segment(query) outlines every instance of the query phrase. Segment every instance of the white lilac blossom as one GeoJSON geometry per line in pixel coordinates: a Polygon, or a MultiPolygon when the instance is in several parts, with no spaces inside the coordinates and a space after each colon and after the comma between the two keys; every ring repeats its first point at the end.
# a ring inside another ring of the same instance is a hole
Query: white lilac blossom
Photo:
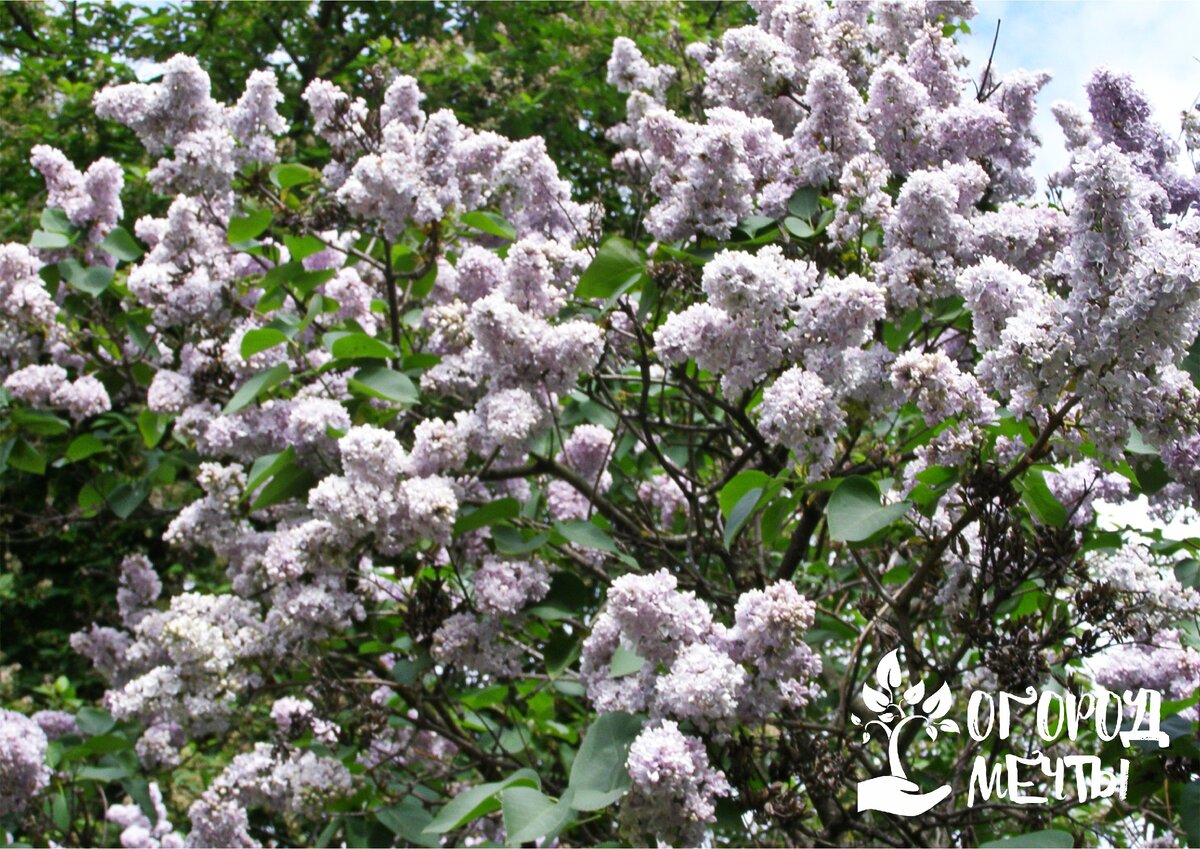
{"type": "Polygon", "coordinates": [[[949,418],[959,417],[987,424],[995,417],[996,403],[987,396],[973,375],[961,371],[954,362],[941,351],[926,354],[916,351],[911,351],[899,356],[893,364],[891,373],[894,386],[917,405],[928,424],[932,425],[949,418]]]}
{"type": "MultiPolygon", "coordinates": [[[[1174,629],[1165,629],[1149,635],[1141,641],[1113,646],[1096,661],[1094,674],[1098,684],[1117,692],[1145,688],[1159,692],[1167,700],[1189,698],[1200,688],[1200,651],[1182,644],[1180,632],[1174,629]]],[[[1200,713],[1194,705],[1183,714],[1194,721],[1200,713]]]]}
{"type": "Polygon", "coordinates": [[[50,771],[45,762],[48,742],[46,735],[33,720],[11,711],[0,709],[0,818],[22,812],[49,783],[50,771]]]}
{"type": "Polygon", "coordinates": [[[686,494],[677,481],[668,474],[659,474],[641,482],[638,488],[638,498],[649,506],[657,510],[659,522],[666,527],[671,527],[675,515],[687,509],[687,499],[686,494]]]}
{"type": "Polygon", "coordinates": [[[14,347],[28,345],[27,334],[31,331],[36,334],[48,333],[53,327],[58,313],[58,307],[43,284],[38,274],[41,264],[25,245],[8,243],[0,246],[0,337],[6,340],[14,347]]]}
{"type": "Polygon", "coordinates": [[[472,576],[476,604],[483,613],[493,616],[513,615],[526,605],[544,597],[550,588],[549,575],[545,564],[535,558],[530,560],[512,560],[488,556],[472,576]]]}
{"type": "Polygon", "coordinates": [[[498,619],[487,617],[476,617],[466,613],[457,613],[446,619],[434,635],[432,653],[434,659],[443,664],[458,665],[482,674],[498,678],[510,677],[517,672],[520,662],[520,649],[516,646],[498,641],[502,626],[498,619]]]}
{"type": "Polygon", "coordinates": [[[705,643],[696,643],[685,647],[671,665],[668,673],[656,682],[656,707],[665,714],[693,722],[701,729],[730,724],[735,718],[746,681],[746,672],[726,653],[705,643]]]}
{"type": "Polygon", "coordinates": [[[790,581],[778,581],[761,590],[752,590],[742,594],[735,607],[735,622],[728,635],[731,655],[737,661],[748,664],[759,673],[753,681],[753,690],[749,697],[743,696],[741,708],[743,715],[751,718],[767,716],[782,706],[801,707],[817,693],[813,683],[821,673],[821,658],[803,641],[804,634],[812,625],[816,607],[813,602],[803,597],[790,581]]]}
{"type": "Polygon", "coordinates": [[[192,402],[192,379],[185,374],[165,369],[157,371],[147,391],[147,406],[153,412],[165,414],[183,412],[192,402]]]}
{"type": "Polygon", "coordinates": [[[150,84],[132,83],[104,89],[95,96],[96,114],[130,126],[153,155],[170,149],[174,158],[161,157],[147,178],[162,191],[178,190],[220,194],[228,191],[238,165],[253,162],[268,164],[276,160],[274,137],[287,128],[276,108],[282,99],[272,72],[256,71],[247,81],[244,93],[235,106],[226,107],[211,98],[211,79],[192,57],[177,55],[167,61],[161,81],[150,84]]]}
{"type": "Polygon", "coordinates": [[[799,368],[792,368],[779,377],[771,386],[764,390],[762,403],[759,413],[759,424],[764,436],[776,443],[784,445],[795,454],[797,461],[809,467],[810,478],[818,477],[832,464],[835,455],[837,434],[844,418],[831,390],[817,375],[799,368]]]}
{"type": "Polygon", "coordinates": [[[40,710],[30,716],[51,742],[65,735],[80,733],[75,717],[66,711],[58,710],[40,710]]]}
{"type": "Polygon", "coordinates": [[[802,707],[815,691],[811,680],[821,671],[820,659],[803,643],[802,636],[812,622],[814,607],[787,582],[774,583],[766,592],[754,590],[739,597],[735,627],[728,629],[713,620],[710,609],[690,592],[680,592],[674,577],[663,571],[648,575],[619,577],[609,589],[607,604],[591,624],[591,633],[584,643],[580,670],[589,698],[597,710],[649,711],[654,715],[692,721],[700,728],[726,732],[734,718],[757,722],[785,704],[802,707]],[[646,661],[635,673],[616,677],[609,673],[618,649],[630,652],[646,661]]]}
{"type": "Polygon", "coordinates": [[[4,387],[17,399],[34,407],[45,407],[49,405],[51,397],[68,381],[67,371],[58,365],[30,365],[10,374],[4,381],[4,387]]]}
{"type": "Polygon", "coordinates": [[[1142,631],[1153,631],[1200,611],[1200,594],[1194,588],[1182,586],[1170,565],[1159,565],[1143,546],[1127,544],[1116,550],[1095,552],[1087,559],[1090,578],[1097,583],[1106,585],[1137,610],[1131,621],[1142,631]]]}
{"type": "Polygon", "coordinates": [[[285,814],[311,816],[319,812],[331,801],[349,795],[353,786],[352,775],[339,761],[307,751],[285,749],[281,751],[269,744],[259,742],[253,750],[236,756],[208,788],[191,806],[188,813],[192,828],[186,842],[188,846],[222,846],[239,847],[260,845],[249,834],[248,810],[264,808],[285,814]]]}
{"type": "Polygon", "coordinates": [[[620,92],[629,93],[636,90],[649,92],[661,97],[675,75],[675,69],[668,66],[652,66],[645,59],[633,40],[623,37],[617,37],[613,43],[613,52],[607,66],[607,81],[620,92]]]}
{"type": "Polygon", "coordinates": [[[162,591],[162,583],[148,558],[143,555],[128,555],[122,561],[117,601],[122,621],[128,627],[134,627],[146,614],[149,608],[159,597],[162,591]]]}
{"type": "Polygon", "coordinates": [[[644,729],[630,746],[627,765],[632,784],[631,792],[622,802],[622,824],[636,843],[644,835],[667,841],[677,841],[683,845],[700,845],[704,832],[704,826],[715,821],[716,798],[730,795],[732,790],[724,774],[711,766],[703,744],[699,739],[682,733],[675,721],[663,720],[644,729]]]}
{"type": "MultiPolygon", "coordinates": [[[[88,166],[86,172],[80,172],[60,150],[47,145],[35,145],[31,152],[30,164],[41,173],[47,184],[47,206],[62,209],[72,225],[86,230],[88,241],[99,244],[121,219],[123,212],[120,196],[124,183],[124,173],[120,165],[108,158],[98,159],[88,166]]],[[[95,251],[88,254],[95,261],[102,261],[103,252],[95,251]]]]}
{"type": "Polygon", "coordinates": [[[1104,502],[1117,503],[1129,497],[1130,488],[1128,479],[1118,473],[1106,472],[1093,461],[1086,458],[1045,477],[1050,490],[1067,511],[1071,525],[1078,527],[1089,525],[1095,516],[1094,502],[1098,500],[1104,502]]]}
{"type": "Polygon", "coordinates": [[[183,836],[174,831],[158,783],[150,781],[147,791],[155,816],[153,824],[139,804],[113,804],[106,810],[105,818],[121,828],[120,839],[121,846],[127,849],[179,849],[184,846],[183,836]]]}

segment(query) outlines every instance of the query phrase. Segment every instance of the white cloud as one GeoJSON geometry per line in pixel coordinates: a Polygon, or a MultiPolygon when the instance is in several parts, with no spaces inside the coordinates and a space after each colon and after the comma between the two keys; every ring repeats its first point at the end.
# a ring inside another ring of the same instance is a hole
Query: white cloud
{"type": "Polygon", "coordinates": [[[992,70],[999,74],[1018,68],[1052,71],[1054,78],[1041,92],[1036,128],[1045,146],[1034,167],[1041,178],[1067,164],[1062,136],[1048,109],[1055,100],[1068,100],[1086,108],[1085,84],[1093,68],[1102,64],[1131,74],[1148,96],[1158,121],[1173,135],[1179,132],[1179,113],[1192,104],[1200,93],[1200,50],[1195,43],[1195,33],[1200,31],[1200,3],[1160,0],[1069,2],[1021,2],[1017,0],[977,0],[978,15],[970,23],[972,34],[959,37],[964,53],[971,61],[970,71],[977,78],[985,66],[998,19],[1002,22],[992,70]]]}

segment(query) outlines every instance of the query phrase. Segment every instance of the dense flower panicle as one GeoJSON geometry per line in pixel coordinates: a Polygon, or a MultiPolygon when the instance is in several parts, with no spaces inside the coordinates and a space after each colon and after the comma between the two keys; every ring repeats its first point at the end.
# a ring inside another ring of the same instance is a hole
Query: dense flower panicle
{"type": "Polygon", "coordinates": [[[1154,181],[1166,195],[1171,213],[1182,213],[1200,198],[1200,183],[1194,178],[1184,178],[1173,166],[1179,148],[1168,134],[1152,119],[1152,109],[1143,92],[1137,88],[1131,77],[1102,66],[1093,72],[1087,86],[1093,129],[1102,144],[1113,144],[1128,155],[1141,172],[1154,181]]]}
{"type": "Polygon", "coordinates": [[[631,794],[622,801],[622,824],[635,843],[643,835],[652,835],[660,840],[677,841],[684,845],[700,845],[705,825],[715,821],[716,798],[730,795],[733,791],[723,772],[712,767],[702,742],[698,739],[682,733],[676,722],[663,720],[644,729],[630,747],[627,766],[632,783],[631,794]]]}
{"type": "Polygon", "coordinates": [[[696,643],[685,647],[671,665],[669,673],[658,679],[656,686],[656,710],[682,720],[692,721],[702,730],[730,724],[736,716],[747,677],[745,670],[724,652],[705,643],[696,643]]]}
{"type": "Polygon", "coordinates": [[[188,810],[192,828],[186,842],[188,846],[220,846],[243,847],[260,845],[249,834],[248,810],[264,808],[286,814],[309,816],[321,810],[329,801],[349,795],[353,787],[353,779],[349,771],[337,760],[317,755],[310,751],[278,749],[270,744],[258,743],[253,750],[236,756],[188,810]]]}
{"type": "MultiPolygon", "coordinates": [[[[123,216],[123,207],[120,197],[124,184],[124,173],[119,164],[108,158],[97,159],[82,173],[56,148],[46,145],[35,145],[31,152],[30,164],[42,174],[47,186],[47,206],[62,209],[73,226],[87,229],[89,242],[98,243],[102,241],[123,216]]],[[[91,251],[88,256],[94,261],[113,262],[102,251],[91,251]]]]}
{"type": "Polygon", "coordinates": [[[638,498],[658,512],[659,520],[664,527],[671,527],[675,515],[687,509],[687,495],[676,480],[667,474],[653,476],[638,485],[638,498]]]}
{"type": "Polygon", "coordinates": [[[1099,501],[1113,503],[1119,503],[1127,498],[1130,492],[1129,480],[1120,474],[1106,472],[1093,461],[1085,458],[1045,478],[1052,493],[1067,510],[1070,522],[1075,527],[1089,526],[1095,516],[1094,502],[1099,501]]]}
{"type": "Polygon", "coordinates": [[[584,643],[580,670],[589,698],[597,710],[649,711],[652,715],[691,721],[699,728],[725,734],[735,719],[758,723],[785,705],[803,707],[815,691],[811,680],[820,673],[821,661],[803,641],[802,634],[812,624],[813,606],[787,582],[778,582],[764,591],[749,591],[738,598],[736,624],[731,630],[714,621],[710,609],[690,592],[679,592],[674,577],[662,571],[647,576],[622,575],[611,585],[606,606],[592,622],[591,633],[584,643]],[[633,674],[610,675],[619,652],[630,652],[645,661],[633,674]]]}
{"type": "Polygon", "coordinates": [[[271,164],[277,160],[274,138],[287,131],[286,122],[276,109],[284,99],[273,73],[261,70],[253,72],[247,80],[244,93],[235,105],[228,110],[228,128],[241,147],[234,154],[240,164],[250,163],[271,164]]]}
{"type": "Polygon", "coordinates": [[[916,403],[928,424],[932,425],[949,418],[960,417],[982,423],[989,423],[994,419],[997,405],[983,390],[973,375],[964,372],[942,351],[924,354],[917,351],[910,351],[897,358],[892,367],[892,379],[896,388],[916,403]]]}
{"type": "Polygon", "coordinates": [[[65,735],[79,733],[79,729],[74,716],[66,711],[58,710],[40,710],[30,716],[51,742],[65,735]]]}
{"type": "Polygon", "coordinates": [[[652,66],[645,58],[632,40],[625,37],[617,37],[613,43],[613,52],[607,66],[607,82],[621,92],[646,91],[661,98],[675,76],[675,69],[668,66],[652,66]]]}
{"type": "Polygon", "coordinates": [[[759,412],[759,424],[764,436],[774,442],[785,446],[794,453],[799,462],[807,465],[810,479],[818,478],[835,460],[837,434],[845,416],[836,401],[830,388],[814,373],[795,367],[788,370],[763,392],[763,400],[759,412]]]}
{"type": "Polygon", "coordinates": [[[483,613],[493,616],[513,615],[529,603],[540,600],[549,591],[550,583],[546,565],[539,560],[510,560],[489,556],[472,576],[476,604],[483,613]]]}
{"type": "Polygon", "coordinates": [[[181,849],[184,845],[183,836],[173,830],[158,782],[150,782],[147,790],[155,815],[155,820],[153,824],[139,804],[118,804],[110,805],[105,814],[105,818],[121,828],[120,840],[121,846],[127,849],[181,849]]]}
{"type": "Polygon", "coordinates": [[[47,407],[51,402],[51,398],[60,390],[63,385],[69,382],[66,370],[57,365],[31,365],[14,372],[5,379],[4,386],[13,397],[33,407],[47,407]]]}
{"type": "Polygon", "coordinates": [[[612,479],[606,468],[614,449],[614,433],[603,425],[583,424],[576,427],[563,445],[561,458],[585,480],[602,491],[608,489],[612,479]]]}
{"type": "MultiPolygon", "coordinates": [[[[148,176],[167,212],[132,225],[147,251],[121,269],[97,309],[120,306],[116,323],[84,321],[50,265],[67,258],[114,265],[99,244],[123,216],[121,167],[105,159],[82,171],[52,146],[33,148],[49,197],[86,236],[62,250],[0,245],[0,372],[10,405],[59,410],[96,435],[144,409],[171,427],[145,459],[182,446],[193,474],[154,488],[152,507],[175,511],[163,536],[181,565],[132,553],[121,560],[115,604],[121,628],[96,624],[70,637],[109,685],[101,703],[139,736],[134,751],[146,771],[174,770],[204,737],[240,727],[220,775],[188,794],[190,833],[176,834],[157,783],[147,786],[152,809],[117,803],[106,811],[124,846],[248,846],[277,839],[388,786],[440,787],[450,795],[475,749],[411,699],[410,672],[429,697],[485,682],[544,676],[549,640],[581,645],[578,676],[590,709],[648,715],[626,761],[632,786],[620,805],[626,837],[699,844],[732,784],[708,759],[736,737],[769,747],[795,731],[788,717],[816,700],[823,659],[806,641],[817,607],[789,580],[765,583],[783,549],[767,540],[800,530],[797,478],[891,475],[914,500],[930,466],[1017,469],[1023,456],[1053,465],[1044,482],[1070,515],[1065,541],[1094,525],[1097,500],[1124,500],[1134,489],[1120,474],[1131,430],[1160,453],[1171,482],[1154,499],[1163,510],[1200,500],[1199,391],[1182,365],[1200,327],[1200,224],[1191,212],[1200,184],[1177,171],[1175,146],[1129,78],[1101,69],[1089,82],[1090,115],[1055,106],[1073,160],[1052,187],[1072,189],[1060,208],[1033,205],[1036,99],[1049,76],[1020,70],[972,92],[952,32],[971,4],[756,0],[757,22],[687,48],[694,113],[676,112],[675,68],[652,65],[629,37],[615,39],[607,80],[628,97],[625,122],[611,131],[629,202],[645,197],[646,273],[608,303],[574,294],[592,260],[600,208],[577,202],[540,137],[516,141],[463,125],[451,109],[426,109],[414,77],[390,77],[378,109],[321,78],[303,94],[330,161],[295,193],[257,196],[286,127],[277,77],[256,71],[232,106],[214,100],[208,75],[188,56],[169,59],[161,82],[111,87],[95,97],[97,113],[128,125],[159,160],[148,176]],[[724,488],[743,469],[789,487],[722,555],[730,581],[698,534],[720,535],[724,488]],[[560,622],[535,604],[579,582],[555,569],[580,566],[607,595],[560,622]],[[394,342],[384,361],[334,355],[345,330],[394,342]],[[347,646],[372,675],[327,686],[327,652],[347,646]],[[598,515],[615,548],[560,544],[571,523],[598,515]],[[461,508],[510,508],[516,524],[455,530],[461,508]],[[251,242],[230,243],[231,221],[270,207],[271,225],[251,242]],[[502,556],[514,526],[548,531],[538,552],[502,556]],[[243,357],[247,339],[283,327],[287,341],[243,357]],[[401,372],[421,384],[418,406],[379,387],[410,389],[401,372]],[[262,389],[263,372],[282,367],[287,378],[262,389]],[[392,643],[379,658],[356,637],[392,643]],[[1032,446],[1051,424],[1067,431],[1032,446]],[[1000,414],[1019,426],[995,435],[1000,414]],[[250,403],[226,403],[258,385],[250,403]]],[[[1082,553],[1064,582],[1128,607],[1118,646],[1096,670],[1097,681],[1184,695],[1200,684],[1200,656],[1176,627],[1200,609],[1200,596],[1142,549],[1082,553]]],[[[0,817],[21,815],[48,785],[47,741],[81,731],[69,713],[0,714],[0,817]]],[[[998,581],[982,518],[947,542],[935,602],[963,615],[998,581]]],[[[934,545],[970,508],[975,480],[966,475],[932,508],[909,513],[913,545],[934,545]]],[[[800,585],[823,598],[846,550],[813,531],[800,585]]],[[[1185,125],[1189,147],[1200,147],[1200,117],[1185,125]]]]}
{"type": "Polygon", "coordinates": [[[162,591],[162,583],[148,558],[143,555],[129,555],[124,558],[121,564],[120,584],[117,595],[117,601],[123,623],[128,627],[134,627],[146,615],[148,607],[157,601],[162,591]]]}
{"type": "Polygon", "coordinates": [[[871,138],[864,126],[864,109],[860,95],[853,87],[845,70],[837,63],[819,58],[811,64],[804,96],[809,108],[805,118],[796,129],[791,141],[791,152],[802,185],[820,185],[839,173],[849,161],[870,149],[871,138]]]}
{"type": "Polygon", "coordinates": [[[512,677],[520,667],[520,648],[511,644],[498,641],[502,626],[499,620],[489,617],[476,617],[466,613],[457,613],[446,619],[434,635],[431,652],[435,660],[442,664],[457,665],[484,675],[500,678],[512,677]]]}
{"type": "MultiPolygon", "coordinates": [[[[1102,655],[1095,665],[1095,677],[1098,684],[1117,692],[1146,688],[1160,693],[1167,700],[1188,698],[1200,688],[1200,652],[1189,646],[1181,645],[1179,630],[1167,629],[1149,635],[1142,641],[1114,646],[1102,655]]],[[[1183,715],[1193,720],[1200,718],[1200,711],[1193,705],[1183,715]]]]}
{"type": "Polygon", "coordinates": [[[48,741],[45,733],[33,720],[11,711],[0,709],[0,818],[21,813],[49,783],[51,775],[45,763],[48,741]]]}

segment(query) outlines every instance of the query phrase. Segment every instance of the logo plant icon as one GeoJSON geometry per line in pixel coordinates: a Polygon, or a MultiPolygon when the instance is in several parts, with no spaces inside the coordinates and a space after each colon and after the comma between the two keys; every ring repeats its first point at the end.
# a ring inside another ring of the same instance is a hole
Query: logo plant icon
{"type": "Polygon", "coordinates": [[[867,744],[871,737],[870,729],[877,726],[888,740],[888,774],[858,783],[858,811],[876,810],[901,816],[916,816],[926,812],[951,794],[951,785],[945,785],[925,794],[908,777],[901,759],[902,730],[913,723],[923,723],[930,740],[936,740],[939,732],[956,733],[960,730],[956,722],[945,717],[953,703],[952,694],[945,683],[926,699],[923,680],[901,692],[903,677],[898,658],[898,650],[892,650],[880,660],[874,676],[879,689],[863,683],[862,694],[865,705],[878,716],[864,724],[858,716],[851,714],[852,723],[863,727],[862,743],[867,744]]]}

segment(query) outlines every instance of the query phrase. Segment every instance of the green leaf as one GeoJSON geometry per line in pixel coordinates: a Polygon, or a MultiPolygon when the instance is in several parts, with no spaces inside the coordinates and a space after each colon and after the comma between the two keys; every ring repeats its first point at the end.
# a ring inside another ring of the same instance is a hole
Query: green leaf
{"type": "Polygon", "coordinates": [[[290,376],[290,371],[287,363],[279,363],[274,366],[249,378],[238,390],[224,408],[223,413],[229,415],[245,407],[255,400],[263,393],[280,384],[290,376]]]}
{"type": "Polygon", "coordinates": [[[545,644],[542,651],[547,671],[551,676],[558,676],[578,658],[581,650],[581,645],[577,638],[561,630],[555,630],[545,644]]]}
{"type": "Polygon", "coordinates": [[[1175,576],[1182,586],[1196,588],[1200,587],[1200,560],[1189,558],[1179,561],[1175,566],[1175,576]]]}
{"type": "Polygon", "coordinates": [[[1182,788],[1180,796],[1180,814],[1181,824],[1186,835],[1190,846],[1200,846],[1200,781],[1193,781],[1182,788]]]}
{"type": "Polygon", "coordinates": [[[8,464],[18,470],[38,475],[44,474],[46,466],[45,459],[40,452],[24,439],[18,439],[13,446],[8,458],[8,464]]]}
{"type": "Polygon", "coordinates": [[[555,529],[569,541],[585,548],[600,550],[615,554],[621,553],[611,536],[606,532],[590,522],[583,520],[572,520],[563,522],[556,522],[555,529]]]}
{"type": "Polygon", "coordinates": [[[828,526],[831,540],[854,542],[866,540],[904,516],[912,505],[906,501],[881,506],[878,485],[872,480],[859,476],[852,476],[843,480],[831,497],[827,508],[828,526]]]}
{"type": "Polygon", "coordinates": [[[1047,484],[1042,469],[1031,469],[1017,481],[1017,488],[1021,493],[1022,501],[1032,516],[1039,524],[1061,528],[1067,521],[1067,513],[1065,508],[1052,493],[1047,484]]]}
{"type": "Polygon", "coordinates": [[[540,533],[526,539],[520,530],[510,525],[496,524],[491,531],[493,542],[497,551],[501,553],[515,556],[530,553],[542,547],[550,539],[546,533],[540,533]]]}
{"type": "Polygon", "coordinates": [[[70,431],[70,424],[65,420],[50,412],[19,407],[11,410],[10,414],[11,420],[26,432],[43,436],[54,436],[70,431]]]}
{"type": "Polygon", "coordinates": [[[65,455],[69,461],[76,462],[106,450],[107,447],[103,441],[91,434],[84,434],[77,437],[68,445],[65,455]]]}
{"type": "Polygon", "coordinates": [[[558,571],[552,575],[550,589],[546,596],[536,605],[526,611],[546,621],[553,621],[578,616],[591,600],[591,595],[580,578],[568,571],[558,571]]]}
{"type": "Polygon", "coordinates": [[[752,238],[765,229],[775,224],[775,219],[759,215],[750,215],[739,223],[738,227],[752,238]]]}
{"type": "Polygon", "coordinates": [[[764,490],[772,479],[762,471],[754,470],[741,472],[723,486],[718,495],[718,501],[723,518],[728,522],[731,514],[736,505],[740,502],[745,494],[753,489],[764,490]]]}
{"type": "Polygon", "coordinates": [[[157,414],[148,409],[144,409],[139,413],[137,421],[139,431],[143,438],[146,448],[154,448],[162,439],[172,418],[170,414],[157,414]]]}
{"type": "Polygon", "coordinates": [[[458,518],[455,523],[453,533],[456,537],[503,520],[515,518],[520,514],[520,503],[514,498],[501,498],[485,504],[458,518]]]}
{"type": "Polygon", "coordinates": [[[343,333],[331,333],[324,334],[323,342],[331,351],[335,357],[347,359],[361,358],[390,359],[396,356],[396,351],[390,344],[364,333],[359,332],[343,333]]]}
{"type": "Polygon", "coordinates": [[[784,219],[783,224],[787,231],[798,238],[805,239],[815,236],[817,232],[808,222],[796,217],[789,216],[784,219]]]}
{"type": "Polygon", "coordinates": [[[544,838],[551,839],[559,834],[574,817],[572,802],[574,794],[569,788],[557,802],[548,797],[539,790],[527,787],[511,787],[500,793],[502,814],[507,838],[506,846],[514,847],[544,838]]]}
{"type": "Polygon", "coordinates": [[[83,766],[75,774],[79,779],[107,783],[121,780],[129,776],[129,770],[122,766],[83,766]]]}
{"type": "Polygon", "coordinates": [[[820,191],[814,187],[809,186],[799,189],[788,202],[788,210],[792,215],[802,219],[811,220],[812,215],[820,208],[820,191]]]}
{"type": "Polygon", "coordinates": [[[646,662],[644,658],[619,643],[611,658],[608,678],[613,679],[624,677],[639,672],[644,666],[646,662]]]}
{"type": "Polygon", "coordinates": [[[252,240],[262,234],[270,225],[273,217],[270,209],[261,209],[252,212],[245,216],[233,217],[230,221],[228,231],[228,243],[236,244],[252,240]]]}
{"type": "Polygon", "coordinates": [[[764,491],[760,488],[755,488],[746,492],[735,505],[725,523],[724,534],[724,546],[729,549],[740,530],[756,509],[764,491]]]}
{"type": "Polygon", "coordinates": [[[312,235],[295,236],[289,234],[284,236],[284,243],[288,250],[291,261],[299,261],[320,252],[326,248],[325,242],[312,235]]]}
{"type": "Polygon", "coordinates": [[[375,816],[383,825],[403,840],[403,844],[425,847],[434,847],[440,845],[437,837],[422,833],[432,821],[432,815],[428,812],[415,795],[408,795],[398,805],[378,811],[375,816]]]}
{"type": "Polygon", "coordinates": [[[539,787],[540,783],[536,773],[529,769],[520,769],[510,777],[501,781],[487,783],[465,790],[444,806],[423,831],[423,834],[443,834],[499,808],[500,804],[496,797],[502,791],[514,786],[539,787]]]}
{"type": "Polygon", "coordinates": [[[41,227],[44,231],[68,235],[72,233],[73,227],[64,210],[54,207],[48,207],[43,210],[40,220],[41,227]]]}
{"type": "Polygon", "coordinates": [[[145,500],[149,493],[149,488],[144,484],[121,484],[111,491],[105,499],[109,507],[115,515],[122,519],[128,518],[145,500]]]}
{"type": "Polygon", "coordinates": [[[270,327],[263,327],[248,331],[243,337],[240,348],[240,353],[243,360],[248,361],[256,354],[288,341],[288,336],[278,329],[270,327]]]}
{"type": "Polygon", "coordinates": [[[349,389],[359,394],[403,404],[413,404],[419,399],[418,389],[409,377],[386,366],[378,365],[363,367],[348,382],[349,389]]]}
{"type": "Polygon", "coordinates": [[[246,495],[252,492],[287,465],[295,461],[295,449],[290,446],[281,452],[261,456],[255,460],[249,473],[245,490],[246,495]]]}
{"type": "Polygon", "coordinates": [[[270,169],[269,176],[272,182],[277,188],[285,189],[310,182],[317,178],[319,172],[307,166],[297,163],[280,163],[270,169]]]}
{"type": "Polygon", "coordinates": [[[115,259],[125,262],[133,262],[142,256],[144,252],[142,248],[131,234],[121,226],[113,228],[101,243],[99,247],[115,259]]]}
{"type": "Polygon", "coordinates": [[[484,211],[473,211],[465,214],[461,217],[461,221],[468,226],[486,233],[508,240],[512,240],[516,238],[517,233],[515,228],[501,216],[495,213],[484,211]]]}
{"type": "Polygon", "coordinates": [[[1002,838],[981,844],[979,849],[1021,849],[1026,846],[1032,849],[1071,849],[1074,845],[1074,838],[1070,833],[1058,830],[1043,830],[1020,835],[1002,838]]]}
{"type": "Polygon", "coordinates": [[[78,290],[96,297],[107,289],[113,280],[113,270],[105,266],[94,266],[86,269],[76,259],[68,259],[61,262],[57,266],[61,277],[67,281],[69,285],[78,290]]]}
{"type": "Polygon", "coordinates": [[[68,247],[71,242],[67,236],[61,233],[38,230],[33,233],[29,244],[33,248],[51,250],[62,249],[68,247]]]}
{"type": "Polygon", "coordinates": [[[94,755],[100,755],[123,751],[133,748],[132,743],[124,737],[117,734],[101,734],[92,737],[67,752],[63,758],[79,759],[94,755]]]}
{"type": "Polygon", "coordinates": [[[592,262],[582,274],[575,290],[575,295],[580,298],[609,298],[633,277],[643,272],[644,262],[640,254],[629,241],[614,235],[601,246],[592,262]]]}
{"type": "Polygon", "coordinates": [[[599,810],[613,803],[628,791],[631,782],[626,766],[629,748],[644,724],[644,718],[621,712],[601,714],[592,724],[572,764],[568,787],[574,794],[572,805],[575,809],[583,811],[599,810]]]}
{"type": "Polygon", "coordinates": [[[294,463],[285,464],[263,487],[251,504],[251,510],[259,510],[300,496],[308,492],[317,481],[312,473],[294,463]]]}
{"type": "Polygon", "coordinates": [[[76,723],[80,730],[86,735],[92,736],[105,734],[115,726],[115,719],[106,711],[92,707],[81,707],[76,716],[76,723]]]}

